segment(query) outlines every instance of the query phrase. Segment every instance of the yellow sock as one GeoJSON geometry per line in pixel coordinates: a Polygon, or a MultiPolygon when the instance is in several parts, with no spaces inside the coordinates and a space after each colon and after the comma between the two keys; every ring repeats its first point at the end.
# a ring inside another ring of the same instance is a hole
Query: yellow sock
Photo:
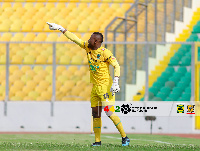
{"type": "Polygon", "coordinates": [[[95,135],[95,142],[100,142],[101,141],[101,137],[100,139],[101,135],[101,124],[102,126],[101,118],[93,118],[93,128],[95,135]]]}
{"type": "Polygon", "coordinates": [[[119,117],[114,113],[109,117],[111,119],[120,133],[122,137],[126,137],[126,135],[123,128],[122,124],[119,117]]]}

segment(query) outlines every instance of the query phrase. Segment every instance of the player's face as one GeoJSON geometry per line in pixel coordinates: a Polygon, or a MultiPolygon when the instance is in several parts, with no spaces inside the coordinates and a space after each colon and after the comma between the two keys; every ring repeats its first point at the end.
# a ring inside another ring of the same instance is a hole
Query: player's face
{"type": "Polygon", "coordinates": [[[100,47],[101,45],[101,36],[96,34],[92,34],[89,40],[88,41],[88,47],[94,50],[100,47]]]}
{"type": "Polygon", "coordinates": [[[96,35],[94,34],[93,33],[88,41],[88,47],[90,48],[94,48],[96,39],[96,35]]]}

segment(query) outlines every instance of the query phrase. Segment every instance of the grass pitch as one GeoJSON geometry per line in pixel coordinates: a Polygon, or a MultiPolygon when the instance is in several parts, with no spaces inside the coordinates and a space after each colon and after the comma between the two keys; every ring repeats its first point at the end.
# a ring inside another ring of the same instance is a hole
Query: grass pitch
{"type": "Polygon", "coordinates": [[[130,146],[124,147],[121,146],[121,138],[119,134],[102,134],[101,140],[103,145],[100,147],[93,147],[89,146],[94,142],[94,135],[88,134],[0,134],[0,150],[54,150],[52,151],[59,150],[87,150],[109,150],[113,151],[120,150],[149,151],[161,150],[176,151],[183,151],[200,150],[200,139],[185,138],[170,136],[155,135],[141,134],[129,134],[128,136],[131,140],[130,146]]]}

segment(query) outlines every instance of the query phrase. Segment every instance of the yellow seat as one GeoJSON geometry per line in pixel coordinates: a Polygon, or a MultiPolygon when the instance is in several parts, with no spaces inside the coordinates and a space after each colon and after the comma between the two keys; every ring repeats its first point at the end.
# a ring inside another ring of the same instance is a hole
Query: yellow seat
{"type": "MultiPolygon", "coordinates": [[[[20,79],[20,76],[18,75],[13,75],[15,74],[9,76],[9,84],[13,85],[14,82],[20,79]]],[[[1,76],[2,76],[2,75],[1,74],[1,76]]],[[[4,76],[4,78],[5,78],[5,77],[4,76]]]]}
{"type": "Polygon", "coordinates": [[[66,6],[65,3],[57,3],[56,8],[58,8],[60,11],[60,9],[65,8],[66,10],[66,6]]]}
{"type": "Polygon", "coordinates": [[[29,66],[22,66],[21,69],[22,72],[25,73],[27,72],[25,71],[31,70],[31,67],[29,66]]]}
{"type": "Polygon", "coordinates": [[[55,4],[53,3],[47,3],[45,6],[46,8],[50,10],[50,9],[55,8],[55,4]]]}
{"type": "Polygon", "coordinates": [[[35,81],[38,85],[40,81],[44,80],[44,77],[41,75],[36,75],[35,77],[34,75],[33,81],[34,79],[34,83],[35,81]]]}
{"type": "Polygon", "coordinates": [[[36,64],[46,64],[47,60],[47,57],[42,55],[38,55],[40,56],[37,56],[36,60],[36,64]]]}
{"type": "Polygon", "coordinates": [[[41,10],[39,9],[44,7],[44,3],[36,3],[35,6],[36,9],[39,10],[41,10]]]}
{"type": "Polygon", "coordinates": [[[11,59],[11,63],[14,64],[22,64],[23,60],[23,57],[18,55],[14,55],[11,59]]]}
{"type": "Polygon", "coordinates": [[[77,69],[78,71],[78,67],[76,66],[69,66],[68,70],[72,72],[73,74],[77,69]]]}
{"type": "Polygon", "coordinates": [[[79,96],[80,92],[82,91],[80,87],[76,86],[72,89],[71,94],[73,96],[79,96]]]}
{"type": "Polygon", "coordinates": [[[37,22],[33,27],[33,31],[38,32],[42,32],[44,28],[45,23],[41,20],[37,22]]]}
{"type": "Polygon", "coordinates": [[[9,67],[9,73],[12,74],[17,70],[19,70],[19,67],[15,65],[13,65],[9,67]]]}
{"type": "Polygon", "coordinates": [[[100,28],[100,26],[95,24],[91,24],[93,25],[90,25],[89,30],[91,32],[99,32],[100,28]]]}
{"type": "Polygon", "coordinates": [[[123,3],[122,6],[123,9],[128,10],[131,6],[131,5],[127,3],[123,3]]]}
{"type": "Polygon", "coordinates": [[[78,24],[69,24],[67,27],[68,30],[74,32],[76,32],[78,27],[78,24]]]}
{"type": "Polygon", "coordinates": [[[34,6],[33,3],[25,3],[24,6],[25,9],[29,10],[33,9],[34,6]]]}
{"type": "Polygon", "coordinates": [[[71,58],[70,57],[65,55],[66,56],[61,56],[60,61],[59,63],[62,64],[70,64],[71,60],[71,58]]]}
{"type": "Polygon", "coordinates": [[[54,33],[50,33],[46,39],[45,41],[48,41],[46,42],[51,41],[56,41],[58,37],[58,34],[54,33]]]}
{"type": "Polygon", "coordinates": [[[15,93],[15,96],[21,98],[20,100],[24,100],[23,99],[26,95],[26,93],[22,91],[19,91],[15,93]]]}
{"type": "Polygon", "coordinates": [[[2,3],[2,4],[1,8],[4,9],[10,7],[12,7],[12,4],[9,2],[6,2],[2,3]]]}
{"type": "Polygon", "coordinates": [[[31,77],[32,78],[36,75],[35,71],[31,69],[32,70],[27,70],[25,74],[31,77]]]}
{"type": "Polygon", "coordinates": [[[24,93],[28,94],[29,92],[33,91],[35,88],[36,85],[30,85],[30,84],[28,84],[29,82],[32,82],[35,83],[34,81],[28,81],[25,87],[24,86],[22,90],[24,93]],[[28,85],[27,84],[28,84],[28,85]]]}
{"type": "Polygon", "coordinates": [[[68,41],[67,37],[62,34],[63,35],[59,35],[61,36],[57,38],[57,42],[63,42],[68,41]]]}
{"type": "Polygon", "coordinates": [[[77,31],[80,32],[88,32],[89,28],[89,25],[87,24],[82,24],[78,25],[77,31]]]}
{"type": "Polygon", "coordinates": [[[50,86],[50,83],[47,81],[44,80],[40,82],[39,85],[41,87],[45,90],[50,86]]]}
{"type": "Polygon", "coordinates": [[[1,55],[0,58],[0,64],[5,64],[6,62],[6,55],[4,54],[5,55],[1,55]]]}
{"type": "Polygon", "coordinates": [[[50,101],[52,96],[52,93],[48,91],[45,91],[41,93],[41,97],[43,97],[45,101],[48,100],[50,101]]]}
{"type": "Polygon", "coordinates": [[[38,92],[34,91],[32,91],[28,93],[28,96],[34,99],[35,101],[39,95],[40,96],[38,92]]]}
{"type": "Polygon", "coordinates": [[[45,33],[38,33],[38,34],[34,39],[34,41],[45,41],[46,37],[47,39],[47,34],[45,33]]]}
{"type": "Polygon", "coordinates": [[[13,84],[13,86],[15,86],[19,89],[17,90],[21,90],[24,86],[25,85],[23,81],[19,80],[15,81],[13,84]]]}
{"type": "Polygon", "coordinates": [[[73,56],[71,62],[71,64],[80,65],[81,65],[83,61],[83,57],[79,55],[75,55],[77,56],[73,56]]]}
{"type": "Polygon", "coordinates": [[[21,40],[24,41],[33,41],[36,36],[35,33],[27,33],[26,36],[21,40]]]}
{"type": "Polygon", "coordinates": [[[24,36],[24,34],[22,33],[17,33],[9,40],[14,41],[22,41],[22,40],[24,36]]]}
{"type": "Polygon", "coordinates": [[[25,84],[26,83],[31,80],[32,80],[32,77],[29,75],[23,75],[21,78],[21,82],[22,80],[25,84]]]}
{"type": "Polygon", "coordinates": [[[35,57],[30,55],[28,55],[24,57],[24,59],[23,63],[26,64],[34,64],[35,62],[35,57]]]}
{"type": "Polygon", "coordinates": [[[26,22],[26,23],[22,25],[21,31],[25,32],[29,32],[32,31],[33,27],[34,24],[29,22],[26,22]]]}
{"type": "Polygon", "coordinates": [[[109,8],[113,8],[115,10],[120,9],[120,4],[116,3],[112,3],[111,7],[109,8]]]}
{"type": "Polygon", "coordinates": [[[1,24],[0,25],[0,31],[6,32],[9,31],[10,27],[10,25],[6,25],[5,23],[1,24]]]}
{"type": "Polygon", "coordinates": [[[44,70],[42,66],[36,66],[32,69],[37,73],[42,70],[43,71],[44,70]]]}
{"type": "Polygon", "coordinates": [[[9,99],[12,101],[18,101],[22,100],[22,98],[18,96],[13,96],[9,99]]]}

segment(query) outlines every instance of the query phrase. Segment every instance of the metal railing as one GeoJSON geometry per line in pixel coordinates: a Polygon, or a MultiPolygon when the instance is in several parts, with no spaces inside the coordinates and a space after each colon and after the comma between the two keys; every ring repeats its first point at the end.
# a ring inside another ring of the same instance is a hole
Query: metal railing
{"type": "MultiPolygon", "coordinates": [[[[129,74],[133,72],[132,68],[129,67],[131,66],[124,66],[125,61],[130,62],[134,57],[134,49],[131,48],[133,48],[137,45],[139,47],[144,45],[145,46],[145,50],[143,52],[143,57],[141,58],[137,57],[139,60],[142,59],[142,61],[145,65],[146,79],[143,79],[146,90],[150,89],[149,88],[149,59],[150,49],[154,46],[159,44],[164,46],[171,45],[178,45],[183,44],[192,46],[191,55],[191,66],[192,70],[191,75],[191,90],[192,88],[191,95],[191,100],[194,100],[194,59],[194,42],[162,42],[104,42],[111,51],[113,51],[113,47],[111,46],[115,45],[116,49],[115,55],[121,67],[121,74],[119,83],[121,88],[126,86],[126,84],[133,84],[132,79],[133,74],[129,74]],[[125,49],[124,45],[126,45],[129,51],[125,52],[124,49],[125,49]],[[124,59],[127,58],[127,60],[124,59]],[[125,58],[123,57],[126,56],[125,58]],[[123,72],[126,71],[128,72],[123,72]],[[124,81],[125,78],[125,83],[124,81]]],[[[43,64],[43,66],[52,66],[52,93],[51,100],[49,100],[51,103],[51,115],[53,116],[54,107],[54,103],[57,99],[59,101],[56,97],[56,69],[60,64],[56,63],[56,57],[57,45],[61,44],[65,44],[67,49],[67,44],[73,44],[70,42],[43,42],[41,43],[34,42],[30,43],[26,43],[27,45],[31,44],[29,45],[37,44],[37,46],[46,44],[51,45],[52,49],[52,64],[43,64]]],[[[9,68],[13,65],[12,63],[12,59],[10,56],[13,50],[10,50],[10,45],[15,44],[24,44],[21,42],[0,42],[0,45],[4,44],[5,46],[6,44],[6,49],[4,50],[6,53],[6,62],[5,64],[1,64],[0,66],[3,66],[2,65],[6,67],[6,80],[5,78],[6,84],[6,88],[4,104],[4,113],[6,116],[7,112],[7,102],[10,101],[9,94],[9,89],[10,91],[9,84],[9,75],[10,77],[9,68]]],[[[122,88],[120,92],[116,94],[116,100],[125,100],[124,96],[126,95],[126,91],[122,88]]],[[[148,98],[148,91],[145,91],[145,99],[147,102],[148,98]]],[[[40,65],[41,67],[41,64],[28,64],[31,66],[35,66],[40,65]]],[[[26,64],[18,64],[18,67],[19,66],[28,65],[26,64]]],[[[66,64],[66,66],[70,66],[70,64],[66,64]]],[[[162,50],[156,50],[159,51],[164,51],[162,50]]],[[[82,65],[81,63],[80,65],[76,65],[78,66],[82,65]]],[[[1,58],[1,53],[0,56],[1,58]]]]}

